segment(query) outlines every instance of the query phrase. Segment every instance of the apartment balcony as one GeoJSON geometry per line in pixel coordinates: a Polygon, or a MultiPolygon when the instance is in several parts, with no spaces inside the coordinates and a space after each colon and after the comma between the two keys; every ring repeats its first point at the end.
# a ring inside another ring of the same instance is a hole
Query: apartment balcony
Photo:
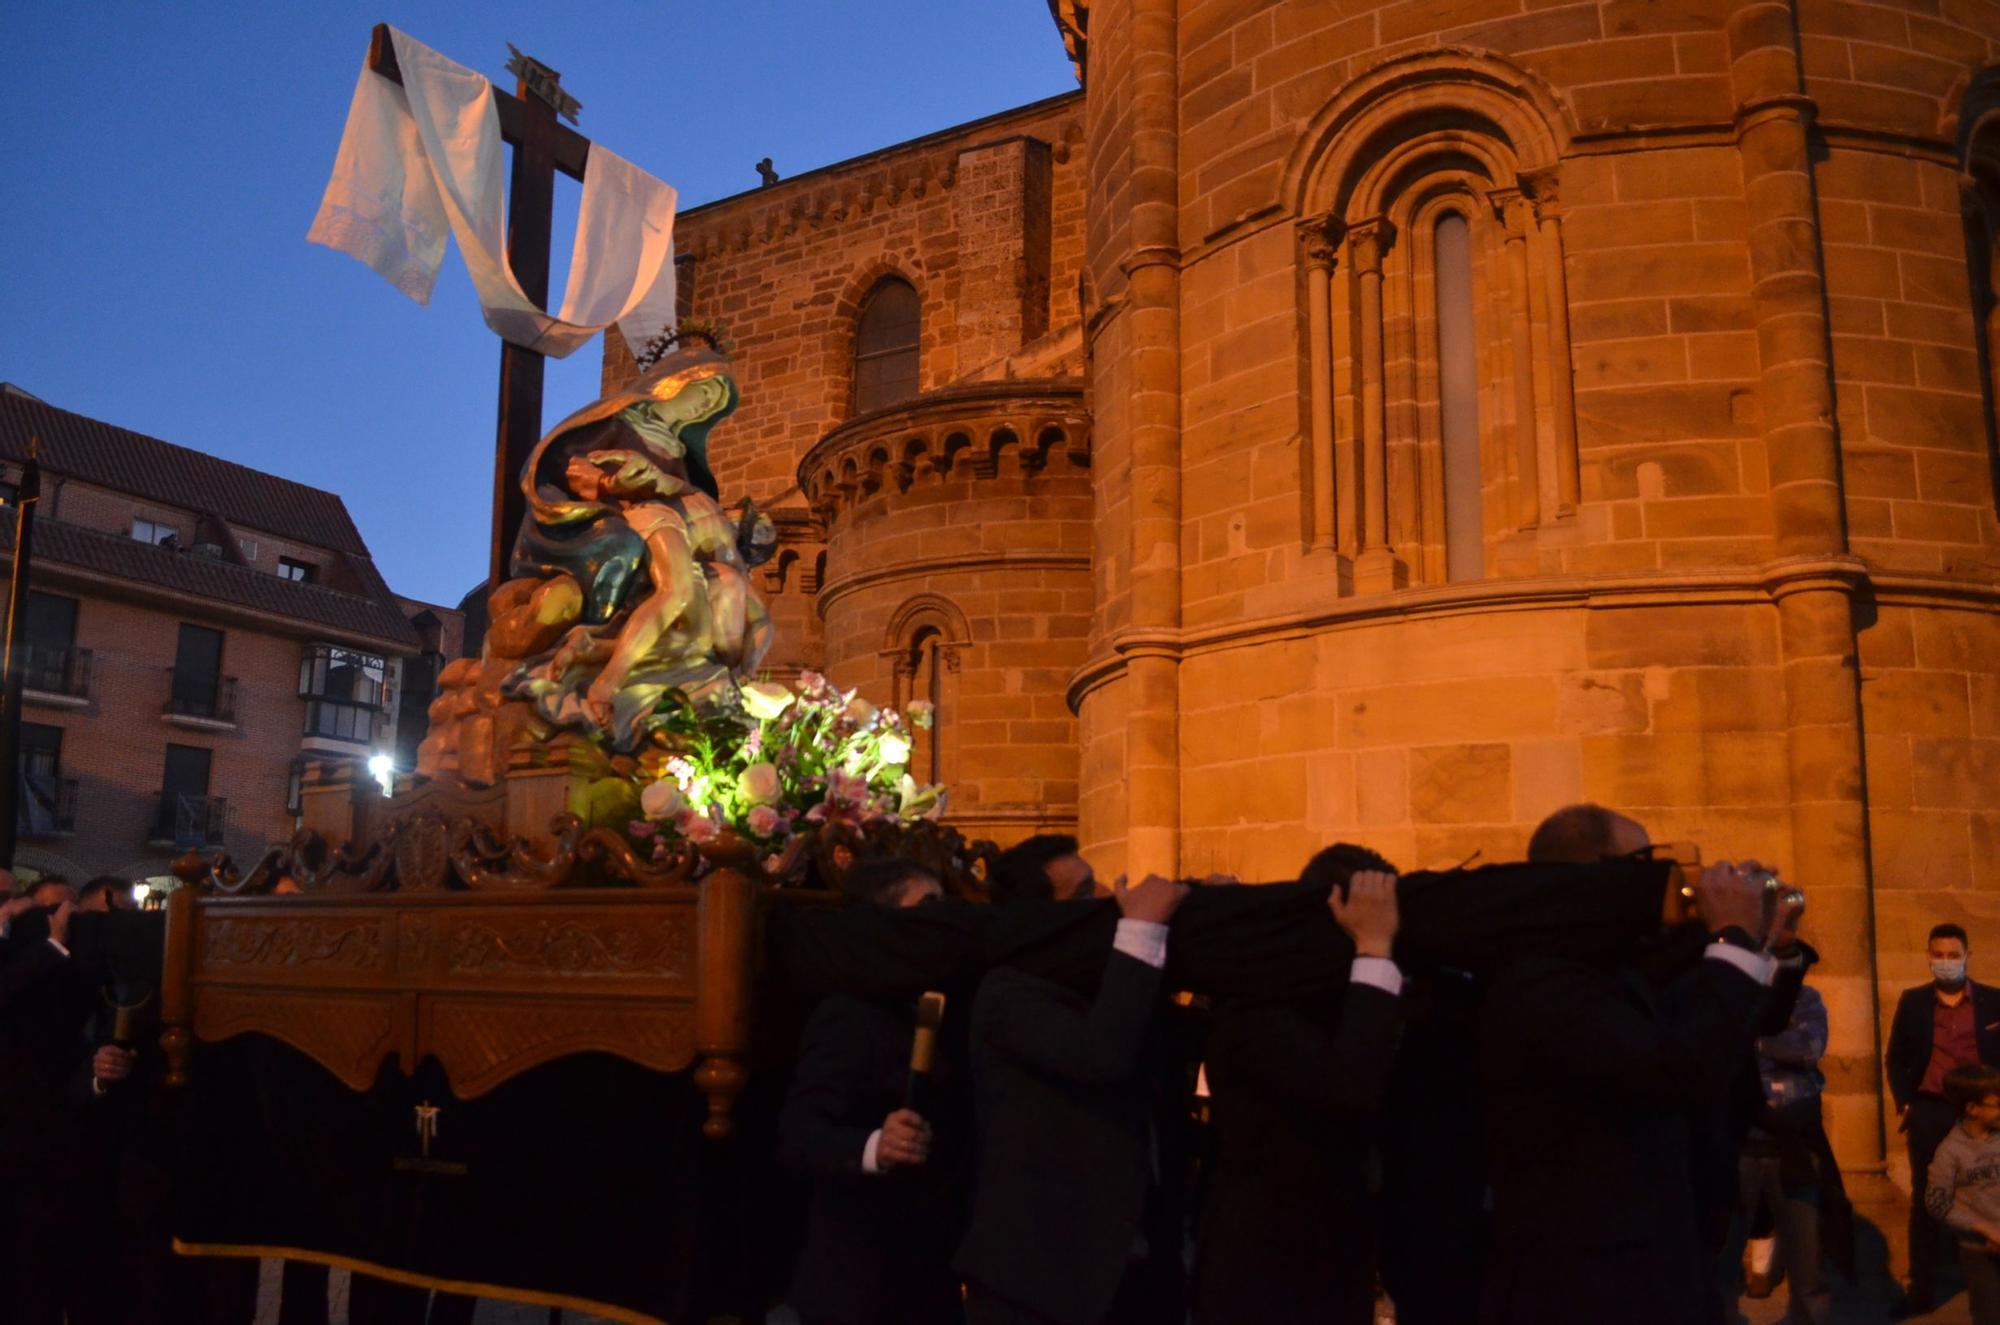
{"type": "Polygon", "coordinates": [[[77,778],[46,778],[28,774],[22,778],[22,794],[17,807],[17,836],[24,839],[41,839],[65,836],[74,832],[78,783],[77,778]]]}
{"type": "Polygon", "coordinates": [[[227,825],[227,801],[222,797],[176,793],[162,791],[158,798],[158,809],[149,839],[149,845],[182,849],[193,847],[214,847],[222,844],[227,825]]]}
{"type": "Polygon", "coordinates": [[[165,721],[181,726],[209,730],[230,730],[236,726],[236,703],[237,679],[233,677],[206,679],[199,683],[184,682],[177,676],[171,685],[163,712],[165,721]]]}
{"type": "Polygon", "coordinates": [[[53,646],[29,643],[23,646],[21,665],[24,700],[47,707],[82,708],[89,704],[93,651],[69,646],[53,646]]]}

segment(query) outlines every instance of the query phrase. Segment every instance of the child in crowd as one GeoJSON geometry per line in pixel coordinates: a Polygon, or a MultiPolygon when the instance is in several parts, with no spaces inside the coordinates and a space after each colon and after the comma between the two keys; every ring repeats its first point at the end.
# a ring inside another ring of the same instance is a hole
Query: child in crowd
{"type": "Polygon", "coordinates": [[[1959,1114],[1959,1120],[1939,1146],[1927,1172],[1925,1203],[1929,1213],[1952,1229],[1960,1238],[1960,1262],[1967,1288],[1974,1325],[2000,1325],[2000,1070],[1983,1064],[1967,1064],[1952,1068],[1943,1078],[1944,1094],[1959,1114]]]}

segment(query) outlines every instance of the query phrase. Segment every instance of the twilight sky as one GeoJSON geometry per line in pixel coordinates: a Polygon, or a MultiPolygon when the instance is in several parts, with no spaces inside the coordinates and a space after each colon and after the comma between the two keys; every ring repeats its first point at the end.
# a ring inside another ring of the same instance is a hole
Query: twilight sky
{"type": "MultiPolygon", "coordinates": [[[[20,0],[0,8],[0,48],[9,52],[9,113],[0,119],[0,157],[9,167],[0,199],[0,376],[50,403],[340,493],[396,591],[450,604],[484,574],[499,341],[485,328],[454,245],[428,308],[414,304],[358,262],[304,241],[333,159],[373,22],[385,21],[508,87],[506,41],[557,69],[583,105],[579,130],[676,187],[685,208],[756,185],[753,163],[767,154],[787,176],[1075,87],[1044,0],[610,0],[265,4],[211,0],[20,0]]],[[[546,422],[596,396],[601,343],[595,339],[566,360],[549,362],[546,422]]],[[[558,176],[553,299],[563,289],[580,185],[558,176]]]]}

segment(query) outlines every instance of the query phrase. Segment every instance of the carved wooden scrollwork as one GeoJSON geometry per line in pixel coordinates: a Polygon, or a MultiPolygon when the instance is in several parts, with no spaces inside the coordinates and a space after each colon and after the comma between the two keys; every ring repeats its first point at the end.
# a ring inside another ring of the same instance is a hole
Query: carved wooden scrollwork
{"type": "Polygon", "coordinates": [[[693,949],[691,916],[678,913],[644,920],[531,915],[497,917],[489,915],[447,920],[442,933],[442,967],[449,974],[555,974],[567,976],[638,975],[679,980],[687,977],[693,949]]]}
{"type": "Polygon", "coordinates": [[[202,929],[200,960],[210,967],[280,967],[296,969],[369,971],[386,969],[390,950],[387,916],[325,918],[282,916],[220,917],[202,929]]]}

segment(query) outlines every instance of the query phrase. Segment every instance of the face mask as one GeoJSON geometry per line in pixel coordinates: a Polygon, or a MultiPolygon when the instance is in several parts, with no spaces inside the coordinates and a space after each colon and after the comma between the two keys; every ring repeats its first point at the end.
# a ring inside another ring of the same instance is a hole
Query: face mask
{"type": "Polygon", "coordinates": [[[1966,959],[1934,959],[1929,964],[1932,975],[1937,982],[1948,987],[1963,984],[1966,978],[1966,959]]]}

